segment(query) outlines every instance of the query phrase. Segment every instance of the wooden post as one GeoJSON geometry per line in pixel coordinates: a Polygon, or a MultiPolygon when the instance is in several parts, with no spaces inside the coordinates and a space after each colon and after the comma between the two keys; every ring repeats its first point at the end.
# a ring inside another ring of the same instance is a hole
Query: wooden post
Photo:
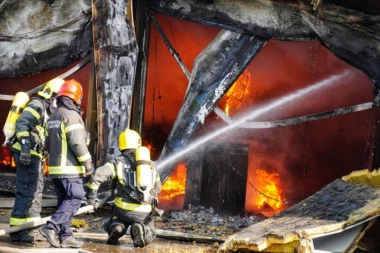
{"type": "Polygon", "coordinates": [[[97,164],[102,164],[106,161],[120,154],[117,139],[122,130],[129,127],[131,112],[131,106],[137,59],[137,44],[131,22],[126,18],[126,13],[128,13],[126,0],[93,0],[93,36],[95,71],[95,79],[97,94],[98,127],[97,164]]]}
{"type": "Polygon", "coordinates": [[[150,31],[149,20],[148,16],[146,14],[146,0],[138,0],[135,7],[136,11],[136,14],[134,18],[136,21],[136,34],[139,51],[138,53],[137,64],[136,77],[133,98],[132,110],[131,121],[131,128],[137,131],[142,135],[143,135],[142,129],[144,117],[145,104],[146,84],[146,76],[147,70],[149,35],[150,31]]]}

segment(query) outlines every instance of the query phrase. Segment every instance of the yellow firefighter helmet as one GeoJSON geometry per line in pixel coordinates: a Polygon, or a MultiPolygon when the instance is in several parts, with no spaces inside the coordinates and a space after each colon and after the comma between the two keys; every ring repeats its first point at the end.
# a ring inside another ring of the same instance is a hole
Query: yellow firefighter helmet
{"type": "Polygon", "coordinates": [[[135,131],[130,129],[125,129],[119,136],[119,150],[121,151],[127,149],[136,149],[141,146],[141,138],[139,134],[135,131]]]}
{"type": "Polygon", "coordinates": [[[61,87],[64,82],[64,80],[62,79],[56,78],[47,82],[43,89],[44,90],[39,91],[38,94],[40,96],[46,99],[49,99],[57,94],[61,87]]]}

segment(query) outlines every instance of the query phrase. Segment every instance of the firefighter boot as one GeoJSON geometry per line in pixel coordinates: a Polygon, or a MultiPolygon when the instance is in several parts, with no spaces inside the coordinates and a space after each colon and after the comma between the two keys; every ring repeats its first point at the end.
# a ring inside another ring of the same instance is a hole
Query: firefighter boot
{"type": "Polygon", "coordinates": [[[133,224],[131,228],[131,239],[132,237],[134,247],[144,247],[145,245],[145,241],[144,228],[142,224],[136,222],[136,223],[133,224]]]}
{"type": "Polygon", "coordinates": [[[46,226],[42,226],[39,230],[40,234],[47,239],[50,244],[55,247],[58,248],[60,247],[60,245],[56,237],[56,232],[54,230],[50,229],[49,230],[46,226]]]}
{"type": "Polygon", "coordinates": [[[16,233],[10,233],[9,236],[10,240],[15,242],[19,242],[32,243],[34,242],[34,236],[32,236],[28,230],[26,230],[16,233]]]}
{"type": "Polygon", "coordinates": [[[19,242],[20,240],[20,238],[19,233],[10,233],[9,235],[9,239],[14,242],[19,242]]]}
{"type": "Polygon", "coordinates": [[[119,238],[121,238],[125,232],[124,226],[121,224],[114,224],[116,225],[111,225],[109,232],[109,236],[106,243],[110,245],[117,245],[119,238]]]}
{"type": "Polygon", "coordinates": [[[34,241],[34,237],[35,236],[31,235],[31,231],[27,230],[24,230],[19,233],[21,243],[22,242],[29,243],[33,243],[34,241]]]}
{"type": "Polygon", "coordinates": [[[84,243],[80,241],[79,241],[75,238],[72,236],[69,237],[65,240],[61,242],[60,246],[62,247],[60,248],[80,248],[82,247],[84,243]]]}

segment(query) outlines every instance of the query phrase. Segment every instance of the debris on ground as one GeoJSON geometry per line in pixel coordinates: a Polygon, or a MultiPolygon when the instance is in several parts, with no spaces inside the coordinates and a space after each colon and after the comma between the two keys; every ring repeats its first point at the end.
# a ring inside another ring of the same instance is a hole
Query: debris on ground
{"type": "Polygon", "coordinates": [[[216,213],[212,207],[208,208],[201,206],[193,206],[189,205],[187,209],[176,211],[169,211],[165,212],[162,218],[156,220],[157,227],[161,229],[207,236],[216,236],[224,238],[232,234],[258,222],[262,219],[257,216],[247,216],[243,217],[237,216],[221,216],[216,213]]]}

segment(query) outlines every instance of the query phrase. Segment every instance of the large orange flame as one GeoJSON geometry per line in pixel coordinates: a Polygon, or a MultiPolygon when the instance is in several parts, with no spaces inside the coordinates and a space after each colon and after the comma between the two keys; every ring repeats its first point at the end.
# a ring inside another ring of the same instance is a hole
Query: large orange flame
{"type": "Polygon", "coordinates": [[[185,163],[180,163],[167,179],[162,186],[162,189],[159,195],[159,199],[162,200],[170,200],[179,195],[183,195],[185,194],[186,178],[186,167],[185,163]]]}
{"type": "Polygon", "coordinates": [[[258,179],[258,186],[260,190],[261,188],[262,194],[258,195],[260,196],[255,200],[255,204],[256,204],[258,208],[261,208],[266,204],[275,210],[280,209],[282,206],[282,202],[279,187],[279,174],[275,173],[270,174],[264,170],[257,169],[256,171],[256,175],[258,179]]]}
{"type": "Polygon", "coordinates": [[[238,111],[236,110],[240,109],[243,103],[245,97],[249,94],[249,90],[248,88],[250,84],[251,80],[251,76],[250,72],[246,71],[245,70],[242,74],[234,83],[223,97],[223,99],[225,104],[224,108],[224,112],[228,115],[231,115],[231,110],[238,111]]]}
{"type": "Polygon", "coordinates": [[[271,216],[283,210],[285,201],[282,192],[280,179],[279,174],[275,173],[270,173],[264,170],[260,169],[256,169],[254,175],[253,183],[248,183],[248,188],[254,188],[255,194],[251,193],[245,208],[258,213],[261,213],[267,216],[271,216]]]}

